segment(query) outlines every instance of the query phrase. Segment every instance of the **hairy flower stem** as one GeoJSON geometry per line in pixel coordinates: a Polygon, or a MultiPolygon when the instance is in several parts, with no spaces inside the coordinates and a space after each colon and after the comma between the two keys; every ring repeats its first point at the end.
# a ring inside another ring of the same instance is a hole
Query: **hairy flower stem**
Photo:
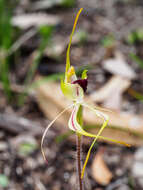
{"type": "Polygon", "coordinates": [[[83,190],[83,183],[81,177],[81,165],[82,167],[81,160],[81,153],[82,145],[81,140],[82,136],[78,134],[76,134],[76,140],[77,154],[77,170],[78,180],[79,190],[83,190]]]}
{"type": "MultiPolygon", "coordinates": [[[[81,164],[82,160],[82,154],[81,156],[82,152],[82,137],[81,135],[77,133],[76,135],[76,139],[77,155],[77,172],[78,178],[79,190],[83,190],[83,182],[81,178],[82,162],[81,164]]],[[[83,112],[82,106],[80,106],[77,116],[78,122],[80,125],[83,125],[83,116],[82,112],[83,112]]]]}

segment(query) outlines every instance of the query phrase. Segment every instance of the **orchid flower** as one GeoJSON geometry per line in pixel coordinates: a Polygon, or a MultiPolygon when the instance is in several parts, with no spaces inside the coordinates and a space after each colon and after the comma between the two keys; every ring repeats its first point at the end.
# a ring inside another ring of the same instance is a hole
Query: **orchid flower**
{"type": "Polygon", "coordinates": [[[80,14],[83,9],[82,7],[78,12],[73,26],[72,32],[70,36],[70,40],[68,45],[66,57],[66,63],[65,76],[63,80],[61,82],[61,89],[64,95],[69,99],[73,101],[73,104],[72,104],[66,108],[60,113],[57,116],[47,127],[43,135],[41,142],[41,149],[44,159],[47,160],[43,148],[43,143],[46,135],[49,129],[53,124],[62,114],[68,110],[68,109],[73,108],[68,124],[69,129],[73,131],[77,134],[83,136],[94,138],[94,139],[90,147],[85,160],[82,170],[81,175],[81,179],[83,178],[85,169],[92,149],[97,139],[101,139],[109,141],[114,143],[118,143],[129,147],[130,145],[120,141],[101,136],[101,134],[104,129],[107,125],[108,121],[109,120],[107,115],[101,111],[103,110],[97,107],[93,107],[84,102],[84,95],[86,91],[87,87],[87,70],[83,71],[80,79],[77,78],[74,67],[70,65],[70,50],[72,39],[77,23],[80,14]],[[94,112],[96,116],[101,118],[103,121],[103,123],[97,135],[88,132],[83,128],[81,120],[81,116],[83,107],[85,107],[89,109],[94,112]]]}

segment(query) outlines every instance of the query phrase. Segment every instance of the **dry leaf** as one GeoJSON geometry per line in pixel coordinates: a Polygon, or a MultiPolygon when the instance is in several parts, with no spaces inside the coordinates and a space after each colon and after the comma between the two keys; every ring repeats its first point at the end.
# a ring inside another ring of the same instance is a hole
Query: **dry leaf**
{"type": "Polygon", "coordinates": [[[32,13],[34,14],[26,14],[14,16],[12,19],[12,24],[15,26],[19,27],[23,29],[26,29],[33,26],[49,25],[55,25],[59,23],[60,21],[59,17],[51,15],[40,13],[36,14],[32,13]]]}
{"type": "Polygon", "coordinates": [[[110,108],[114,110],[120,110],[120,108],[122,100],[122,95],[125,90],[129,87],[131,83],[130,80],[127,79],[119,76],[113,76],[102,88],[92,93],[91,92],[90,98],[95,102],[102,102],[104,106],[105,107],[110,108]]]}
{"type": "Polygon", "coordinates": [[[102,65],[103,65],[103,68],[110,72],[110,73],[124,77],[130,79],[134,79],[136,77],[136,73],[133,70],[125,60],[125,59],[121,53],[120,52],[116,52],[115,58],[105,60],[102,65]]]}
{"type": "Polygon", "coordinates": [[[105,100],[107,101],[104,101],[103,106],[104,107],[110,109],[119,111],[120,109],[121,111],[122,99],[122,94],[119,90],[115,90],[111,95],[112,96],[107,97],[109,98],[105,100]]]}
{"type": "Polygon", "coordinates": [[[108,185],[110,182],[113,176],[112,174],[105,163],[103,159],[104,151],[103,149],[100,149],[97,153],[93,161],[92,166],[92,175],[93,177],[99,184],[104,185],[108,185]]]}

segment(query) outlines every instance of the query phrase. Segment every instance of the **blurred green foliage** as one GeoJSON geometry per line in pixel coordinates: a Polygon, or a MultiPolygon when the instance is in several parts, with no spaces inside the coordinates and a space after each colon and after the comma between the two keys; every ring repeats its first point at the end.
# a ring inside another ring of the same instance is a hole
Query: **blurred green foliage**
{"type": "Polygon", "coordinates": [[[31,66],[31,67],[27,75],[25,82],[25,84],[29,84],[27,83],[31,82],[32,79],[35,73],[35,71],[36,71],[41,58],[42,58],[44,52],[48,44],[50,44],[51,39],[54,28],[54,26],[43,26],[39,27],[39,32],[41,40],[39,48],[38,47],[37,52],[32,65],[31,66]]]}
{"type": "Polygon", "coordinates": [[[1,80],[3,85],[4,91],[9,100],[10,100],[12,94],[11,93],[10,87],[9,72],[9,66],[10,68],[9,62],[9,58],[7,55],[8,51],[10,48],[12,44],[13,40],[13,28],[11,24],[11,20],[13,8],[14,4],[9,0],[0,0],[0,80],[1,80]]]}
{"type": "Polygon", "coordinates": [[[26,76],[24,84],[25,84],[25,91],[20,95],[18,101],[18,103],[21,107],[24,104],[28,89],[31,84],[31,82],[36,71],[42,57],[44,52],[48,45],[50,45],[52,35],[54,30],[54,26],[50,26],[44,25],[42,26],[40,26],[38,30],[41,39],[40,44],[37,50],[36,49],[36,54],[34,58],[33,63],[32,63],[28,73],[27,72],[27,76],[26,76]]]}
{"type": "MultiPolygon", "coordinates": [[[[10,81],[9,77],[10,71],[11,62],[10,58],[9,53],[13,44],[15,40],[15,28],[12,26],[11,21],[13,13],[13,11],[16,6],[17,1],[7,0],[0,0],[0,80],[2,83],[5,94],[9,102],[10,102],[11,99],[13,94],[12,93],[10,85],[10,81]]],[[[50,42],[54,27],[52,26],[40,26],[38,29],[39,34],[41,39],[39,47],[37,48],[36,55],[27,75],[24,84],[27,86],[31,81],[35,73],[42,56],[46,48],[48,43],[50,42]]],[[[20,99],[20,103],[24,101],[23,97],[25,97],[26,93],[26,89],[25,92],[21,95],[20,99]]]]}
{"type": "Polygon", "coordinates": [[[22,143],[19,148],[19,153],[22,155],[26,156],[34,152],[37,148],[37,144],[31,143],[22,143]]]}
{"type": "Polygon", "coordinates": [[[140,57],[132,53],[130,54],[130,58],[140,66],[140,68],[142,68],[143,70],[143,60],[140,58],[138,58],[140,57]]]}
{"type": "Polygon", "coordinates": [[[141,28],[142,29],[138,29],[130,33],[127,37],[127,42],[132,45],[138,42],[143,42],[143,29],[141,28]]]}
{"type": "Polygon", "coordinates": [[[113,47],[115,43],[115,39],[113,35],[109,35],[105,36],[101,41],[101,44],[106,48],[108,48],[113,47]]]}
{"type": "Polygon", "coordinates": [[[61,0],[60,6],[61,5],[63,7],[67,8],[71,8],[75,6],[76,0],[61,0]]]}

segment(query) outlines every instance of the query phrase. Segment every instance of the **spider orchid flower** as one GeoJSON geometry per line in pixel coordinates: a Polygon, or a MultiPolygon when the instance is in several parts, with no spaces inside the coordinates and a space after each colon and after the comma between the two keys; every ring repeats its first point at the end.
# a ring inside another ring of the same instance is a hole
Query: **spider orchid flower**
{"type": "Polygon", "coordinates": [[[64,95],[69,99],[73,101],[73,104],[66,108],[58,115],[54,119],[47,127],[43,135],[41,142],[41,149],[44,159],[47,161],[43,148],[43,145],[44,139],[49,129],[53,124],[62,114],[68,110],[68,109],[73,108],[68,124],[70,130],[74,131],[77,135],[85,136],[89,137],[94,138],[94,139],[90,147],[85,160],[82,170],[81,174],[81,178],[83,178],[85,169],[92,149],[97,139],[101,139],[109,141],[115,143],[121,144],[129,147],[130,145],[120,141],[101,136],[101,134],[104,129],[107,125],[108,121],[108,116],[101,111],[103,110],[97,107],[93,107],[84,102],[84,93],[86,92],[87,86],[87,70],[83,71],[80,79],[78,79],[75,72],[74,67],[70,65],[70,50],[72,39],[77,23],[80,14],[83,9],[82,7],[77,14],[76,18],[74,23],[72,32],[70,36],[70,40],[68,45],[66,59],[66,64],[65,75],[64,80],[61,81],[61,89],[64,95]],[[82,126],[81,121],[80,122],[83,107],[85,107],[91,110],[99,117],[103,120],[103,123],[97,135],[87,132],[86,132],[82,126]]]}

